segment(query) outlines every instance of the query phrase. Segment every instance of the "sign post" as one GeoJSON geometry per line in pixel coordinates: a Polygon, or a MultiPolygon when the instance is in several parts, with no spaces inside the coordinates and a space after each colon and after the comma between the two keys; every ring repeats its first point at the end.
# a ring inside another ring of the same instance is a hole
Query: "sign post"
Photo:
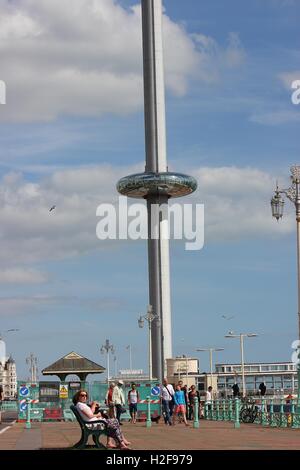
{"type": "Polygon", "coordinates": [[[26,425],[26,429],[31,429],[30,413],[31,409],[31,402],[30,398],[26,398],[27,410],[27,416],[26,425]]]}

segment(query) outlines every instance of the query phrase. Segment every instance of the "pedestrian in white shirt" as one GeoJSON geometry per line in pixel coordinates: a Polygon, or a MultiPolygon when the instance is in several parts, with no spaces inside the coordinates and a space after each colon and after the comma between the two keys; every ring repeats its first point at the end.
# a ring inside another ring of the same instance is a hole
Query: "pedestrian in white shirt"
{"type": "Polygon", "coordinates": [[[173,412],[174,398],[174,394],[175,394],[173,386],[169,384],[166,378],[163,379],[163,384],[161,387],[161,391],[162,407],[165,423],[167,425],[172,425],[171,417],[173,412]]]}
{"type": "Polygon", "coordinates": [[[122,389],[123,384],[125,383],[121,380],[119,380],[117,384],[118,385],[114,387],[113,392],[112,399],[116,409],[116,417],[120,425],[123,425],[120,421],[120,417],[124,409],[125,401],[124,393],[122,389]]]}
{"type": "Polygon", "coordinates": [[[211,410],[212,400],[212,388],[213,387],[209,386],[207,391],[206,392],[205,402],[208,406],[208,410],[211,410]]]}

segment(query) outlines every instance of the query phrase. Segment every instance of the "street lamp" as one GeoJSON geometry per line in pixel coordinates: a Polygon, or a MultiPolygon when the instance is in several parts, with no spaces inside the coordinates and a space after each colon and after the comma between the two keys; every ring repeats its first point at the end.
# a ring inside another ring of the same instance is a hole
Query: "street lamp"
{"type": "Polygon", "coordinates": [[[210,363],[210,385],[212,388],[213,384],[213,368],[212,353],[216,351],[222,351],[225,349],[223,348],[200,348],[195,350],[200,352],[205,351],[209,351],[210,363]]]}
{"type": "Polygon", "coordinates": [[[144,320],[148,321],[149,331],[149,380],[150,382],[152,379],[152,353],[151,336],[152,322],[159,317],[158,316],[158,315],[153,312],[153,308],[152,305],[148,305],[147,314],[143,316],[141,315],[138,320],[138,324],[139,328],[143,328],[144,326],[144,320]]]}
{"type": "Polygon", "coordinates": [[[242,394],[244,398],[246,395],[245,379],[244,366],[244,342],[243,344],[244,337],[256,337],[259,335],[252,333],[246,333],[234,334],[234,332],[230,331],[226,336],[225,334],[225,338],[240,338],[241,361],[242,383],[242,394]]]}
{"type": "MultiPolygon", "coordinates": [[[[271,201],[272,215],[278,221],[283,215],[284,201],[280,194],[282,194],[285,196],[294,204],[296,211],[297,239],[297,259],[298,281],[298,340],[300,340],[300,166],[295,165],[290,168],[292,185],[288,189],[284,189],[280,190],[277,184],[275,194],[271,201]]],[[[300,381],[299,348],[299,343],[298,342],[297,353],[297,377],[298,383],[297,406],[299,410],[300,404],[300,395],[299,391],[300,381]]]]}
{"type": "Polygon", "coordinates": [[[106,341],[104,345],[102,345],[100,350],[102,354],[106,353],[107,357],[107,383],[109,383],[109,352],[111,351],[113,355],[115,351],[114,348],[114,346],[110,344],[108,339],[106,339],[106,341]]]}

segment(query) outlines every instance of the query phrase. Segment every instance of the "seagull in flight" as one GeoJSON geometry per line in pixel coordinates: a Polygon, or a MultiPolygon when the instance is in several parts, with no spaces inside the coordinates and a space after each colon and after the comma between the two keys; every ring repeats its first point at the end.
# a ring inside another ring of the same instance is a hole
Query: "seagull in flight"
{"type": "Polygon", "coordinates": [[[56,207],[56,205],[54,205],[50,208],[49,212],[53,211],[56,207]]]}

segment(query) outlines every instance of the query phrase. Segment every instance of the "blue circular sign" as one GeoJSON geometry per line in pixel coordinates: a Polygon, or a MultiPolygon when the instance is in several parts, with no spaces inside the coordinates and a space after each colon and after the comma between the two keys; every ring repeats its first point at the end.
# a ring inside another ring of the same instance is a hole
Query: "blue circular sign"
{"type": "Polygon", "coordinates": [[[26,396],[29,394],[29,390],[26,386],[22,386],[21,388],[20,386],[20,395],[25,397],[26,396]]]}
{"type": "Polygon", "coordinates": [[[155,396],[161,395],[160,394],[160,388],[157,386],[153,387],[151,390],[151,394],[155,396]]]}
{"type": "Polygon", "coordinates": [[[27,407],[27,404],[25,403],[21,403],[20,406],[20,411],[26,411],[27,407]]]}

